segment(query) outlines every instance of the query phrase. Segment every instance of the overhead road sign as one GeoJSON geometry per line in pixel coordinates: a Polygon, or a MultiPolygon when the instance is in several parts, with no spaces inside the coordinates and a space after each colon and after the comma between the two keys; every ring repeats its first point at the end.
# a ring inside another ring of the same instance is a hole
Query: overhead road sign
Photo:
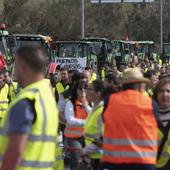
{"type": "Polygon", "coordinates": [[[91,0],[91,3],[149,3],[154,2],[154,0],[91,0]]]}

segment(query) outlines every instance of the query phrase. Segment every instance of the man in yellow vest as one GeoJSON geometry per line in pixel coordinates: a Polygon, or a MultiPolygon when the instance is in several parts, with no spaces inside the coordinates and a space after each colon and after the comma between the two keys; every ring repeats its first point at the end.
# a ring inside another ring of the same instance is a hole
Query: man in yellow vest
{"type": "Polygon", "coordinates": [[[36,170],[40,169],[47,170],[53,170],[54,167],[55,157],[56,139],[58,127],[58,112],[53,94],[52,89],[49,84],[44,78],[44,70],[46,66],[47,60],[46,61],[47,56],[43,49],[39,46],[26,46],[17,50],[15,58],[16,68],[16,75],[18,82],[22,89],[15,99],[10,105],[7,114],[5,118],[1,120],[0,125],[0,170],[36,170]]]}
{"type": "Polygon", "coordinates": [[[9,89],[7,84],[5,84],[3,80],[4,80],[3,71],[4,70],[0,70],[0,119],[3,118],[6,111],[7,110],[9,101],[8,96],[9,89]]]}
{"type": "Polygon", "coordinates": [[[56,96],[59,96],[55,98],[57,99],[57,103],[60,95],[60,94],[64,92],[65,90],[69,88],[69,78],[68,69],[64,67],[62,69],[61,67],[60,73],[61,77],[61,81],[56,84],[55,93],[56,96]]]}
{"type": "Polygon", "coordinates": [[[4,83],[5,83],[8,85],[9,89],[8,98],[9,98],[9,102],[11,102],[15,97],[18,93],[19,92],[19,88],[18,83],[13,81],[11,77],[10,73],[6,68],[4,71],[4,83]]]}
{"type": "Polygon", "coordinates": [[[88,69],[85,69],[82,73],[84,77],[83,80],[84,82],[88,84],[91,80],[92,74],[88,69]]]}

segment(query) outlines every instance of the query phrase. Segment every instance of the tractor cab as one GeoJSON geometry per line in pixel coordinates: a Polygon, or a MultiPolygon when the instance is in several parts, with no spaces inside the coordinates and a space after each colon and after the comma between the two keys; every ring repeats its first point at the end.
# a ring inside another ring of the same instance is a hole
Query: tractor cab
{"type": "MultiPolygon", "coordinates": [[[[13,53],[15,53],[18,48],[28,45],[39,45],[45,48],[49,55],[50,55],[51,51],[50,50],[50,42],[52,41],[50,37],[48,36],[39,35],[35,34],[13,34],[11,38],[11,40],[13,36],[13,39],[10,44],[12,44],[11,47],[13,53]]],[[[51,61],[51,58],[50,59],[51,61]]]]}
{"type": "Polygon", "coordinates": [[[5,30],[5,26],[4,24],[0,24],[0,53],[3,57],[7,65],[8,65],[12,64],[13,60],[13,59],[10,48],[9,41],[9,34],[7,30],[5,30]]]}
{"type": "Polygon", "coordinates": [[[149,60],[153,60],[156,61],[158,59],[158,55],[157,54],[155,45],[153,41],[136,41],[135,44],[135,50],[140,61],[142,61],[146,59],[146,56],[149,60]]]}
{"type": "Polygon", "coordinates": [[[112,49],[113,55],[115,58],[117,67],[119,68],[122,64],[123,65],[129,64],[129,61],[131,54],[135,52],[134,49],[134,44],[136,44],[132,41],[115,40],[114,40],[112,40],[112,49]]]}
{"type": "Polygon", "coordinates": [[[90,67],[94,69],[96,69],[97,65],[97,56],[95,55],[95,51],[91,43],[92,42],[76,41],[56,41],[54,45],[53,43],[53,55],[55,59],[55,61],[54,62],[58,64],[62,67],[68,67],[69,70],[76,70],[83,71],[86,66],[90,67]]]}
{"type": "Polygon", "coordinates": [[[167,61],[168,61],[169,64],[170,60],[170,43],[164,43],[163,46],[163,51],[162,58],[164,62],[167,61]]]}
{"type": "Polygon", "coordinates": [[[105,38],[99,38],[91,37],[87,37],[89,38],[84,38],[80,40],[85,41],[91,42],[95,51],[95,53],[97,56],[97,60],[98,72],[100,68],[104,63],[108,63],[111,67],[113,61],[112,50],[112,45],[111,41],[105,38]]]}

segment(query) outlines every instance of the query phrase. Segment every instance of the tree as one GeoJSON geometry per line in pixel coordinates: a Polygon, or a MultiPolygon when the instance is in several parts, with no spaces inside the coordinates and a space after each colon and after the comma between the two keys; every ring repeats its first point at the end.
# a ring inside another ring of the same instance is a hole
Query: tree
{"type": "MultiPolygon", "coordinates": [[[[4,5],[0,10],[0,16],[4,16],[0,21],[6,22],[8,29],[11,33],[37,33],[46,35],[47,34],[53,35],[58,37],[61,39],[75,39],[80,38],[81,30],[81,21],[80,0],[37,0],[39,1],[31,0],[0,0],[0,3],[4,5]]],[[[128,35],[131,40],[153,40],[159,42],[160,36],[160,2],[156,1],[150,4],[94,4],[90,3],[90,0],[85,0],[85,35],[93,36],[108,37],[111,39],[121,39],[123,35],[128,35]]],[[[164,9],[164,40],[170,41],[170,34],[169,30],[170,26],[170,2],[167,0],[165,0],[164,9]]]]}

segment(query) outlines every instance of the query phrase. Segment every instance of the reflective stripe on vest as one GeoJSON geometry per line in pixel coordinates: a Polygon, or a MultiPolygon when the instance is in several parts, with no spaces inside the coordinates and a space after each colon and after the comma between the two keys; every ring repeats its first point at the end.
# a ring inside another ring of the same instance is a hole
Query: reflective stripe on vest
{"type": "Polygon", "coordinates": [[[0,108],[1,113],[2,112],[6,111],[6,108],[0,108]]]}
{"type": "Polygon", "coordinates": [[[127,146],[129,145],[136,146],[134,145],[139,146],[147,146],[147,147],[155,145],[156,147],[157,145],[157,140],[145,140],[129,139],[114,139],[104,138],[103,141],[104,144],[111,145],[127,146]]]}
{"type": "MultiPolygon", "coordinates": [[[[48,83],[43,80],[28,86],[21,91],[16,98],[11,104],[9,108],[8,115],[11,109],[19,102],[22,100],[27,99],[34,101],[34,106],[36,115],[36,119],[32,126],[31,131],[26,144],[23,155],[23,159],[19,165],[15,170],[37,170],[38,167],[44,170],[48,169],[49,170],[53,170],[55,159],[56,138],[57,134],[58,122],[58,109],[57,111],[55,100],[51,90],[48,83]],[[47,95],[49,100],[45,100],[47,95]]],[[[0,154],[2,158],[8,145],[8,137],[7,130],[8,124],[8,117],[6,116],[0,123],[0,154]]]]}
{"type": "Polygon", "coordinates": [[[38,136],[34,135],[29,135],[29,136],[28,140],[31,141],[45,141],[52,142],[56,142],[56,137],[52,136],[42,135],[40,136],[36,135],[38,136]]]}
{"type": "Polygon", "coordinates": [[[78,138],[83,136],[83,126],[81,127],[67,127],[67,125],[64,131],[64,135],[67,137],[74,138],[78,138]]]}
{"type": "Polygon", "coordinates": [[[57,158],[56,156],[56,161],[60,161],[65,159],[64,158],[63,156],[58,156],[57,158]]]}
{"type": "Polygon", "coordinates": [[[116,157],[121,158],[119,157],[129,158],[127,157],[136,158],[146,157],[151,158],[155,158],[157,154],[156,152],[143,152],[139,151],[141,152],[125,151],[114,151],[104,150],[103,152],[103,156],[104,155],[108,156],[113,157],[115,158],[116,157]]]}
{"type": "Polygon", "coordinates": [[[48,162],[42,161],[44,162],[40,161],[29,161],[23,160],[20,165],[21,166],[27,167],[40,168],[53,168],[54,162],[48,162]]]}
{"type": "Polygon", "coordinates": [[[0,104],[8,104],[8,101],[0,101],[0,104]]]}
{"type": "MultiPolygon", "coordinates": [[[[36,168],[53,168],[54,164],[54,162],[48,162],[42,161],[44,162],[40,161],[32,161],[22,160],[22,163],[21,161],[20,166],[26,167],[27,169],[27,167],[36,168]]],[[[1,162],[3,159],[3,158],[1,155],[0,158],[1,162]]]]}
{"type": "Polygon", "coordinates": [[[102,136],[99,135],[101,134],[93,134],[85,133],[85,138],[95,138],[93,139],[97,138],[96,139],[102,136]]]}

